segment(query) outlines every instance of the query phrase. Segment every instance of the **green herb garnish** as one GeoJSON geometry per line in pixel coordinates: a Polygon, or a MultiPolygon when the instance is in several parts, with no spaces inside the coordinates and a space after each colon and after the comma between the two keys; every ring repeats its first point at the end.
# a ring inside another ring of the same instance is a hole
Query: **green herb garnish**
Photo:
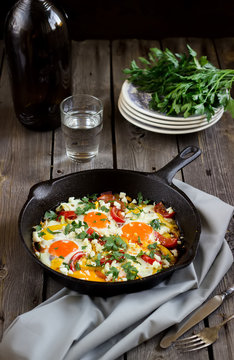
{"type": "Polygon", "coordinates": [[[84,231],[80,232],[82,233],[76,234],[76,238],[84,240],[86,238],[88,238],[88,234],[84,231]]]}
{"type": "Polygon", "coordinates": [[[208,122],[219,107],[224,107],[225,110],[229,110],[234,118],[234,101],[231,97],[230,91],[234,80],[234,70],[228,69],[218,69],[209,62],[206,56],[202,56],[198,60],[197,53],[187,44],[188,54],[173,54],[168,48],[164,51],[157,48],[151,48],[147,59],[142,57],[138,58],[144,68],[140,68],[133,59],[129,69],[125,69],[124,73],[128,76],[128,80],[136,86],[139,91],[150,93],[152,98],[148,106],[152,109],[168,115],[183,115],[185,118],[193,115],[207,115],[208,122]]]}
{"type": "Polygon", "coordinates": [[[127,246],[126,242],[123,241],[120,236],[116,235],[117,236],[113,235],[109,236],[103,236],[102,240],[105,241],[104,250],[105,251],[118,251],[120,247],[121,248],[126,249],[127,247],[127,246]]]}
{"type": "Polygon", "coordinates": [[[107,207],[103,206],[102,205],[100,209],[105,212],[109,212],[109,209],[107,207]]]}
{"type": "Polygon", "coordinates": [[[136,279],[138,272],[138,271],[135,267],[131,265],[131,262],[128,262],[124,264],[123,263],[122,267],[124,270],[126,274],[127,280],[132,280],[136,279]]]}
{"type": "Polygon", "coordinates": [[[40,225],[38,225],[33,228],[38,232],[42,230],[42,226],[40,225]]]}
{"type": "Polygon", "coordinates": [[[61,233],[61,231],[53,231],[48,228],[47,227],[47,232],[54,235],[55,234],[61,233]]]}
{"type": "Polygon", "coordinates": [[[158,230],[159,229],[161,224],[159,220],[160,219],[156,219],[152,220],[149,224],[154,230],[158,230]]]}
{"type": "Polygon", "coordinates": [[[108,272],[107,271],[107,275],[112,274],[113,278],[113,280],[117,278],[118,278],[119,272],[119,270],[115,267],[112,266],[108,272]]]}
{"type": "Polygon", "coordinates": [[[46,233],[42,231],[39,233],[38,232],[38,236],[41,237],[45,235],[46,235],[46,233]]]}
{"type": "Polygon", "coordinates": [[[55,220],[57,219],[57,215],[54,211],[50,210],[51,211],[47,211],[44,216],[45,219],[48,220],[55,220]]]}

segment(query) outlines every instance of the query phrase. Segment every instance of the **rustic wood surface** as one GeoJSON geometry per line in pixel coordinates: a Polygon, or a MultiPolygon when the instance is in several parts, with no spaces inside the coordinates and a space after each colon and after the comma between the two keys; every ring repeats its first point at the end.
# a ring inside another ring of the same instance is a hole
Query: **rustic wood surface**
{"type": "MultiPolygon", "coordinates": [[[[104,127],[100,151],[96,159],[81,165],[74,163],[66,158],[63,139],[60,128],[53,132],[32,132],[24,128],[15,117],[2,44],[0,44],[1,69],[0,90],[0,120],[1,124],[0,141],[0,212],[1,216],[0,227],[1,234],[0,241],[0,339],[3,332],[17,316],[33,308],[59,290],[61,286],[46,275],[27,255],[20,241],[18,233],[18,215],[32,185],[40,181],[77,171],[98,168],[118,168],[145,171],[157,170],[174,157],[187,145],[198,145],[202,151],[202,156],[177,174],[178,178],[233,205],[234,201],[233,187],[234,167],[233,159],[234,151],[234,121],[227,112],[218,123],[204,131],[185,135],[164,135],[146,131],[127,122],[118,111],[118,98],[124,78],[122,69],[128,66],[131,60],[147,54],[149,47],[157,46],[163,48],[168,47],[174,51],[185,51],[187,42],[200,54],[206,55],[217,66],[223,68],[234,68],[234,38],[219,39],[169,38],[161,41],[130,39],[132,40],[87,40],[73,43],[73,93],[90,93],[101,98],[104,103],[104,127]]],[[[162,333],[125,354],[117,360],[138,360],[187,359],[188,355],[179,354],[173,346],[166,350],[160,349],[159,342],[163,335],[162,333]]],[[[199,357],[199,360],[233,360],[234,346],[231,334],[234,332],[234,322],[230,322],[221,330],[219,340],[212,346],[189,356],[191,360],[199,357]]],[[[196,331],[206,325],[213,325],[233,312],[233,299],[228,299],[219,309],[192,330],[196,331]]],[[[234,270],[232,266],[214,292],[217,293],[224,290],[233,282],[234,270]]],[[[227,239],[231,248],[234,249],[234,222],[232,221],[227,232],[227,239]]]]}

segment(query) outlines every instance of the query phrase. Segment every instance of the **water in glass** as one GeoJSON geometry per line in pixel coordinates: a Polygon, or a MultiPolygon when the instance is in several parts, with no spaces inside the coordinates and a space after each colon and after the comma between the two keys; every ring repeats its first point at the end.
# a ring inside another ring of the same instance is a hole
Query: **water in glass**
{"type": "Polygon", "coordinates": [[[67,156],[73,160],[80,162],[90,161],[89,160],[97,155],[100,139],[102,128],[102,112],[96,113],[93,111],[69,111],[65,116],[64,120],[62,124],[62,129],[64,134],[66,149],[67,156]]]}

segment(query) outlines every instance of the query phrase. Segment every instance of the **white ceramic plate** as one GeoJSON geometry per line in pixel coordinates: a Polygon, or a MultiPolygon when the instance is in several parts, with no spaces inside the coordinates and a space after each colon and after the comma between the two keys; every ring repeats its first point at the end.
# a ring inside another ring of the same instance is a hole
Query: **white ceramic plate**
{"type": "MultiPolygon", "coordinates": [[[[157,117],[155,118],[164,120],[185,121],[191,121],[189,122],[196,120],[205,119],[206,115],[192,116],[186,118],[177,116],[168,116],[158,112],[149,109],[149,102],[152,96],[148,93],[143,92],[139,92],[135,86],[126,80],[123,84],[121,89],[122,95],[124,99],[128,104],[130,106],[139,112],[152,117],[157,117]]],[[[217,113],[218,113],[222,110],[220,107],[218,110],[217,108],[217,113]]]]}
{"type": "MultiPolygon", "coordinates": [[[[146,115],[136,110],[128,104],[123,96],[122,92],[121,92],[119,97],[122,105],[126,111],[127,112],[131,112],[131,115],[137,116],[141,119],[145,119],[153,123],[157,122],[157,124],[171,125],[170,126],[170,127],[179,126],[179,127],[185,125],[189,127],[195,125],[195,126],[199,126],[207,124],[207,119],[206,117],[204,118],[191,121],[184,118],[184,121],[180,120],[164,120],[155,116],[154,117],[146,115]]],[[[222,108],[212,117],[211,121],[222,113],[223,113],[223,108],[222,108]]]]}
{"type": "MultiPolygon", "coordinates": [[[[189,129],[198,127],[203,126],[208,124],[207,119],[200,120],[186,123],[182,122],[166,121],[164,121],[160,119],[150,117],[142,114],[129,107],[124,101],[123,97],[120,95],[119,99],[119,103],[121,107],[126,113],[126,114],[143,123],[149,124],[149,125],[153,126],[157,126],[162,128],[175,129],[189,129]]],[[[218,113],[218,115],[214,115],[210,121],[209,120],[209,124],[212,124],[216,119],[219,115],[218,113]]]]}
{"type": "Polygon", "coordinates": [[[123,108],[121,106],[119,101],[118,103],[118,107],[121,114],[126,120],[135,125],[143,129],[153,132],[165,134],[173,134],[175,135],[184,134],[196,132],[206,129],[214,124],[218,121],[219,121],[222,115],[218,116],[214,121],[213,123],[209,123],[205,125],[191,129],[185,129],[187,130],[182,129],[178,130],[174,130],[164,129],[156,126],[152,126],[144,123],[138,120],[127,114],[123,108]]]}

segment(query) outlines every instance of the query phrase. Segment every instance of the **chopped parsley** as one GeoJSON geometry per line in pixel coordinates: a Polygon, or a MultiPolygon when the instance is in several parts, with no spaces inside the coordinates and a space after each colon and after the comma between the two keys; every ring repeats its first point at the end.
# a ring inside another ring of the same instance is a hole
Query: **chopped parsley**
{"type": "Polygon", "coordinates": [[[156,243],[149,244],[147,247],[149,250],[154,249],[158,248],[157,247],[157,243],[155,242],[156,243]]]}
{"type": "Polygon", "coordinates": [[[107,275],[112,274],[113,280],[118,278],[119,272],[119,270],[115,267],[113,265],[107,273],[107,275]]]}
{"type": "Polygon", "coordinates": [[[81,215],[85,214],[88,210],[94,209],[96,208],[95,204],[91,202],[86,202],[88,203],[84,203],[85,205],[81,207],[77,207],[77,208],[75,212],[77,215],[81,215]]]}
{"type": "Polygon", "coordinates": [[[137,200],[139,205],[144,204],[146,205],[147,204],[151,201],[146,199],[144,201],[143,196],[141,192],[140,191],[137,195],[137,200]]]}
{"type": "Polygon", "coordinates": [[[68,263],[63,262],[62,264],[63,264],[66,269],[67,267],[67,270],[70,270],[70,267],[68,263]]]}
{"type": "Polygon", "coordinates": [[[100,209],[105,212],[109,212],[109,208],[105,207],[106,206],[101,206],[101,208],[100,209]]]}
{"type": "Polygon", "coordinates": [[[47,211],[44,216],[45,219],[48,220],[55,220],[57,219],[57,215],[56,212],[55,212],[51,210],[49,211],[47,211]]]}
{"type": "Polygon", "coordinates": [[[81,268],[78,262],[76,262],[75,267],[76,270],[80,270],[81,268]]]}
{"type": "Polygon", "coordinates": [[[171,259],[169,255],[162,255],[161,258],[167,260],[170,264],[171,260],[171,259]]]}
{"type": "Polygon", "coordinates": [[[138,270],[133,266],[132,266],[131,262],[128,262],[124,264],[123,263],[122,267],[124,270],[126,274],[127,280],[132,280],[136,279],[138,272],[138,270]]]}
{"type": "Polygon", "coordinates": [[[161,221],[160,223],[159,219],[154,219],[148,224],[155,230],[156,230],[160,229],[161,221]]]}
{"type": "Polygon", "coordinates": [[[82,227],[83,225],[85,229],[86,228],[88,227],[87,223],[83,222],[80,220],[79,219],[78,224],[76,221],[72,221],[72,223],[71,224],[67,224],[64,230],[65,235],[69,234],[71,232],[75,231],[75,229],[78,229],[82,227]]]}
{"type": "Polygon", "coordinates": [[[110,236],[105,236],[103,237],[103,241],[105,241],[104,250],[105,251],[118,251],[119,248],[127,249],[127,245],[126,242],[122,240],[120,236],[116,235],[112,235],[110,236]]]}
{"type": "Polygon", "coordinates": [[[47,227],[47,232],[54,235],[55,234],[61,233],[61,231],[53,231],[48,228],[47,227]]]}
{"type": "Polygon", "coordinates": [[[42,226],[40,225],[38,225],[33,228],[38,232],[42,230],[42,226]]]}
{"type": "Polygon", "coordinates": [[[38,236],[41,237],[45,235],[46,235],[46,233],[42,231],[39,233],[38,232],[38,236]]]}
{"type": "Polygon", "coordinates": [[[88,234],[84,231],[80,232],[82,233],[76,234],[76,238],[78,239],[82,239],[83,240],[88,237],[88,234]]]}

